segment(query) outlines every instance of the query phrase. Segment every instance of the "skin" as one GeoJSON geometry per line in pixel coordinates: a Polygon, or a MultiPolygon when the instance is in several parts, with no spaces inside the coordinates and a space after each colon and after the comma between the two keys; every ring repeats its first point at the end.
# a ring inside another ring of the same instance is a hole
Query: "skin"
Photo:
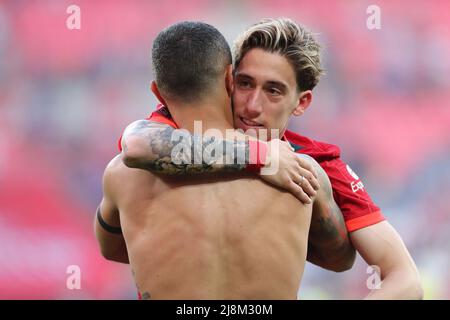
{"type": "MultiPolygon", "coordinates": [[[[266,52],[260,49],[253,49],[245,56],[235,73],[234,90],[228,90],[233,93],[234,111],[234,126],[247,132],[256,132],[257,138],[264,139],[263,135],[258,134],[260,129],[278,129],[282,136],[291,115],[300,116],[308,107],[312,98],[312,91],[298,92],[295,75],[290,64],[282,56],[271,54],[267,56],[266,52]]],[[[224,172],[244,170],[245,166],[233,165],[211,165],[203,163],[199,165],[192,164],[174,165],[170,156],[174,144],[169,140],[175,130],[169,126],[145,120],[140,120],[130,125],[125,131],[122,139],[123,149],[123,159],[126,165],[133,168],[140,168],[164,174],[198,174],[219,171],[224,172]]],[[[309,240],[308,261],[329,270],[340,272],[351,268],[355,259],[355,251],[352,245],[340,210],[331,195],[328,202],[322,201],[314,206],[309,240]]],[[[308,204],[309,196],[316,196],[317,184],[315,177],[320,166],[314,167],[293,153],[283,152],[283,144],[280,150],[280,168],[275,175],[259,176],[267,182],[289,191],[302,201],[308,204]]],[[[162,103],[168,105],[157,89],[153,82],[152,90],[162,103]]],[[[205,148],[209,142],[207,136],[202,140],[205,148]]],[[[235,148],[246,148],[242,144],[235,148]]],[[[273,141],[278,137],[268,137],[273,141]]],[[[224,140],[225,144],[234,142],[224,140]]],[[[193,114],[200,114],[197,109],[193,114]]]]}
{"type": "MultiPolygon", "coordinates": [[[[217,174],[201,177],[187,177],[155,175],[149,172],[126,167],[119,154],[110,162],[105,171],[103,181],[104,196],[100,205],[100,211],[105,222],[112,226],[122,226],[123,235],[112,234],[104,231],[96,220],[95,226],[103,254],[108,259],[132,265],[134,277],[143,299],[296,299],[304,268],[307,251],[308,236],[313,206],[331,201],[331,185],[324,171],[316,163],[320,188],[312,204],[302,204],[292,194],[275,189],[252,175],[240,173],[217,174]],[[252,197],[258,198],[258,202],[248,201],[248,190],[252,190],[252,197]]],[[[315,163],[312,158],[302,155],[305,160],[315,163]]]]}
{"type": "MultiPolygon", "coordinates": [[[[276,128],[284,130],[291,115],[297,116],[302,115],[309,105],[312,99],[312,94],[310,90],[300,91],[297,87],[293,70],[290,64],[283,56],[258,49],[253,49],[248,52],[241,62],[236,71],[236,84],[234,92],[234,115],[235,125],[243,129],[276,128]]],[[[352,242],[366,262],[377,265],[381,270],[381,277],[383,281],[381,288],[370,293],[368,298],[385,299],[397,299],[406,298],[413,299],[422,297],[422,290],[416,267],[400,237],[388,222],[382,222],[351,233],[352,242]]],[[[318,234],[314,234],[315,228],[311,228],[309,249],[320,246],[324,248],[332,244],[333,236],[326,240],[318,234]]],[[[326,219],[333,222],[334,216],[330,216],[330,210],[322,210],[323,216],[317,215],[317,219],[322,222],[326,219]]],[[[344,235],[344,231],[333,228],[334,234],[344,235]]],[[[313,208],[321,208],[322,206],[315,203],[313,208]]],[[[183,118],[175,115],[175,120],[183,118]]],[[[277,138],[269,135],[269,139],[277,138]]],[[[333,225],[328,222],[323,225],[333,225]]],[[[332,265],[337,263],[328,261],[332,265]]],[[[320,255],[315,256],[318,260],[320,255]]]]}
{"type": "MultiPolygon", "coordinates": [[[[312,204],[302,204],[292,194],[275,189],[250,174],[246,177],[229,175],[209,176],[201,179],[172,176],[157,176],[149,172],[126,167],[118,156],[108,165],[104,175],[104,197],[100,207],[103,218],[108,223],[123,226],[123,240],[126,244],[129,261],[135,273],[135,280],[143,295],[155,299],[296,299],[307,253],[307,240],[312,210],[312,204]],[[258,202],[248,201],[248,190],[252,190],[252,197],[258,198],[258,202]]],[[[119,243],[123,243],[117,235],[108,235],[119,243]]],[[[114,250],[108,250],[113,254],[121,250],[119,246],[114,250]]],[[[100,243],[107,243],[110,239],[100,239],[100,243]]],[[[120,260],[117,255],[113,259],[120,260]]]]}
{"type": "MultiPolygon", "coordinates": [[[[249,141],[253,139],[235,132],[240,139],[230,140],[206,135],[200,136],[196,134],[192,135],[189,132],[174,128],[168,125],[148,120],[138,120],[128,126],[122,136],[123,161],[128,167],[144,169],[157,173],[172,175],[206,174],[213,172],[233,172],[246,171],[247,166],[250,162],[250,152],[249,141]],[[210,150],[219,145],[223,147],[215,153],[218,157],[214,159],[202,157],[203,150],[210,150]],[[178,148],[177,145],[186,143],[190,142],[189,147],[178,148]],[[197,156],[202,159],[199,163],[192,161],[197,156]]],[[[261,174],[260,178],[273,185],[288,190],[304,203],[311,203],[309,196],[315,196],[319,186],[314,166],[309,161],[297,156],[289,143],[278,140],[272,140],[266,144],[267,146],[268,159],[271,159],[272,150],[277,151],[278,169],[275,174],[261,174]],[[292,182],[286,186],[286,181],[292,182]]],[[[270,167],[273,163],[269,160],[266,167],[270,167]]]]}
{"type": "MultiPolygon", "coordinates": [[[[290,193],[273,187],[249,173],[239,172],[231,174],[215,173],[205,176],[165,176],[125,166],[121,155],[111,161],[105,171],[103,182],[104,195],[99,209],[105,222],[123,229],[123,241],[115,234],[97,232],[99,246],[110,246],[102,249],[106,258],[131,264],[137,286],[145,298],[162,299],[296,299],[306,260],[311,214],[316,201],[325,201],[326,195],[319,194],[310,204],[301,203],[290,193]],[[127,255],[120,253],[123,247],[126,243],[127,255]]],[[[194,118],[203,122],[205,129],[214,128],[222,132],[232,127],[232,116],[229,110],[230,100],[225,91],[211,99],[220,107],[211,111],[210,105],[213,101],[201,101],[192,106],[182,105],[175,101],[168,101],[179,124],[188,128],[194,118]],[[225,111],[226,117],[220,116],[225,111]]],[[[319,178],[320,190],[328,190],[327,194],[331,194],[331,187],[324,173],[320,171],[319,178]]],[[[133,154],[134,146],[125,145],[124,149],[133,154]]],[[[96,218],[96,230],[100,228],[96,218]]],[[[232,74],[227,71],[226,78],[232,74]]]]}
{"type": "MultiPolygon", "coordinates": [[[[314,203],[312,222],[309,236],[308,253],[308,261],[330,270],[338,272],[351,268],[355,258],[355,251],[351,245],[341,212],[333,198],[331,189],[319,189],[319,181],[329,185],[328,178],[321,167],[310,157],[293,153],[287,143],[279,145],[280,158],[279,169],[275,175],[261,175],[260,178],[273,185],[289,191],[298,198],[306,193],[299,195],[295,192],[303,187],[308,194],[320,200],[314,203]],[[303,175],[305,179],[299,179],[303,175]],[[312,185],[306,185],[307,181],[312,185]],[[316,172],[314,176],[311,172],[316,172]]],[[[129,126],[124,132],[122,141],[123,153],[123,161],[129,168],[138,168],[166,175],[190,175],[209,174],[213,172],[244,172],[245,165],[236,164],[236,156],[239,152],[248,155],[248,149],[243,141],[239,140],[235,141],[221,140],[225,144],[224,151],[231,146],[235,148],[234,157],[227,166],[225,162],[209,164],[204,162],[198,164],[187,162],[179,165],[172,162],[172,153],[176,144],[171,141],[171,136],[175,133],[175,129],[167,125],[146,120],[139,120],[129,126]]],[[[211,143],[211,137],[205,136],[198,143],[205,150],[211,143]]],[[[177,153],[177,158],[186,159],[194,151],[189,148],[184,148],[185,152],[177,153]]],[[[268,146],[272,145],[273,139],[268,146]]],[[[228,156],[225,152],[224,157],[228,156]]]]}
{"type": "MultiPolygon", "coordinates": [[[[248,123],[261,125],[267,128],[286,128],[289,117],[302,115],[309,106],[312,99],[311,90],[301,91],[297,88],[294,71],[286,58],[278,54],[269,52],[259,49],[252,49],[245,56],[236,71],[234,95],[234,117],[236,126],[244,129],[249,127],[248,123]],[[288,90],[279,90],[273,83],[286,85],[288,90]]],[[[424,296],[417,268],[401,238],[396,231],[387,221],[384,221],[355,231],[350,234],[351,241],[364,260],[370,265],[375,265],[380,268],[382,284],[380,289],[374,290],[367,295],[367,299],[420,299],[424,296]]]]}
{"type": "MultiPolygon", "coordinates": [[[[286,129],[289,119],[291,115],[297,116],[302,115],[309,106],[312,98],[312,91],[308,90],[301,92],[297,89],[297,85],[294,70],[285,58],[280,55],[269,53],[261,49],[252,49],[245,55],[240,64],[235,71],[233,98],[234,114],[234,121],[235,127],[245,131],[251,129],[258,131],[261,129],[278,129],[282,137],[286,129]]],[[[282,138],[281,137],[270,137],[271,139],[282,138]]]]}

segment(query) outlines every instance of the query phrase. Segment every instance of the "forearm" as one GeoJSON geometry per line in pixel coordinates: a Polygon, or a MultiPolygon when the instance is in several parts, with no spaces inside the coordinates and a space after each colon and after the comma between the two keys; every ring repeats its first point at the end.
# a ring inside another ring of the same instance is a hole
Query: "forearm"
{"type": "Polygon", "coordinates": [[[250,162],[250,146],[247,139],[239,140],[226,140],[215,137],[193,135],[184,130],[176,130],[168,126],[159,126],[147,121],[126,130],[122,139],[122,159],[128,167],[143,169],[158,173],[175,175],[192,174],[197,174],[209,172],[243,171],[250,162]]]}
{"type": "Polygon", "coordinates": [[[382,280],[378,287],[373,289],[372,290],[365,299],[372,300],[395,300],[397,299],[414,300],[423,298],[423,292],[418,275],[413,271],[411,271],[401,269],[389,272],[382,280]]]}
{"type": "Polygon", "coordinates": [[[368,278],[367,283],[369,289],[372,289],[371,284],[377,289],[372,290],[366,299],[421,299],[423,294],[418,270],[414,262],[400,236],[392,226],[386,220],[378,223],[352,232],[350,236],[353,244],[367,264],[375,268],[380,272],[380,276],[374,274],[368,278]],[[379,280],[375,282],[371,280],[379,280]]]}
{"type": "MultiPolygon", "coordinates": [[[[249,146],[247,141],[232,141],[216,139],[209,137],[200,137],[193,135],[189,135],[185,142],[175,142],[168,140],[163,140],[159,137],[152,136],[150,139],[159,139],[160,149],[153,149],[151,154],[147,152],[147,156],[135,157],[129,157],[125,152],[124,163],[130,167],[143,169],[163,174],[176,175],[195,174],[199,174],[211,172],[229,172],[244,171],[249,161],[249,146]],[[209,151],[215,149],[214,155],[209,151]]],[[[147,146],[142,142],[140,148],[147,148],[147,146]]],[[[152,142],[147,143],[148,147],[152,142]]]]}

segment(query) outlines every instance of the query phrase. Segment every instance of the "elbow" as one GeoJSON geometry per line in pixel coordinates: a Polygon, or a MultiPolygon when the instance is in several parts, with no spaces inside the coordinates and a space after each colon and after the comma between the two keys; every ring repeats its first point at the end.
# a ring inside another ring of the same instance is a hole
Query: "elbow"
{"type": "Polygon", "coordinates": [[[356,257],[356,252],[353,248],[352,251],[347,254],[344,258],[337,262],[330,265],[329,270],[339,273],[340,272],[344,272],[349,270],[353,267],[356,257]]]}
{"type": "Polygon", "coordinates": [[[395,285],[398,289],[397,294],[391,299],[412,300],[423,300],[424,296],[424,292],[420,277],[417,270],[412,270],[409,268],[404,268],[388,274],[384,277],[382,279],[383,282],[391,277],[390,283],[395,285]]]}
{"type": "Polygon", "coordinates": [[[346,268],[342,271],[346,271],[352,269],[353,266],[355,262],[356,258],[356,251],[352,246],[352,248],[346,261],[346,268]]]}
{"type": "Polygon", "coordinates": [[[104,237],[100,236],[98,232],[96,232],[96,236],[99,250],[103,258],[107,260],[113,261],[117,261],[120,251],[120,247],[104,237]]]}
{"type": "Polygon", "coordinates": [[[101,254],[106,260],[115,261],[116,253],[115,255],[115,250],[111,250],[111,248],[106,246],[102,246],[100,243],[100,250],[101,254]]]}
{"type": "Polygon", "coordinates": [[[128,264],[129,262],[127,253],[126,255],[122,254],[117,250],[114,252],[101,248],[101,253],[103,257],[107,260],[116,262],[128,264]]]}
{"type": "Polygon", "coordinates": [[[94,231],[100,253],[103,257],[107,260],[125,263],[128,263],[128,253],[125,241],[122,236],[122,239],[117,239],[117,237],[113,238],[107,236],[105,232],[101,228],[98,223],[96,218],[94,225],[94,231]]]}
{"type": "Polygon", "coordinates": [[[344,246],[330,251],[330,248],[319,248],[309,241],[308,246],[307,260],[312,263],[327,270],[339,273],[350,270],[353,266],[356,258],[356,253],[355,249],[351,246],[344,246]]]}
{"type": "Polygon", "coordinates": [[[349,270],[353,267],[355,259],[353,257],[353,260],[349,261],[344,261],[338,264],[335,264],[330,267],[330,270],[335,272],[337,273],[344,272],[349,270]]]}
{"type": "Polygon", "coordinates": [[[424,298],[424,292],[422,284],[419,276],[417,275],[416,275],[409,281],[409,285],[408,292],[410,292],[410,299],[413,300],[423,300],[424,298]]]}
{"type": "Polygon", "coordinates": [[[325,261],[315,262],[315,265],[316,264],[327,270],[332,271],[337,273],[344,272],[349,270],[353,267],[355,260],[355,255],[353,255],[353,256],[339,261],[335,260],[329,261],[325,261]]]}
{"type": "Polygon", "coordinates": [[[336,267],[333,271],[336,272],[344,272],[349,270],[352,269],[352,268],[354,264],[355,259],[353,256],[353,259],[349,261],[345,261],[336,267]]]}
{"type": "Polygon", "coordinates": [[[404,281],[405,287],[405,297],[410,300],[423,300],[424,296],[424,290],[422,285],[421,278],[416,266],[414,265],[406,269],[402,272],[407,275],[404,281]]]}
{"type": "Polygon", "coordinates": [[[415,299],[418,300],[423,300],[424,298],[424,291],[421,283],[420,282],[415,286],[414,291],[415,289],[415,299]]]}
{"type": "Polygon", "coordinates": [[[102,248],[101,249],[101,255],[107,260],[114,261],[114,255],[110,252],[109,251],[102,248]]]}

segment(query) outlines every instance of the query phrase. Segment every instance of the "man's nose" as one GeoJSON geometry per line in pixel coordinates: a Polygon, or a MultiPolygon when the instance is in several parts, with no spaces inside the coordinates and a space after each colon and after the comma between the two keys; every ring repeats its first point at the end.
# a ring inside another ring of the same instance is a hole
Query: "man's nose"
{"type": "Polygon", "coordinates": [[[261,92],[258,90],[254,90],[248,97],[246,105],[246,116],[250,118],[256,118],[262,111],[262,99],[261,92]]]}

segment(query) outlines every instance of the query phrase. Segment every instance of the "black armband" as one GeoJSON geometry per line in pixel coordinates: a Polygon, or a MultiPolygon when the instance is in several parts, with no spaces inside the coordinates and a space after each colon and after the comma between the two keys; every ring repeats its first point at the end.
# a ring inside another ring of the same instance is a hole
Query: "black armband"
{"type": "Polygon", "coordinates": [[[107,224],[103,219],[100,212],[100,207],[98,207],[97,212],[97,217],[98,221],[102,228],[111,233],[116,234],[122,234],[122,230],[121,227],[114,227],[107,224]]]}

